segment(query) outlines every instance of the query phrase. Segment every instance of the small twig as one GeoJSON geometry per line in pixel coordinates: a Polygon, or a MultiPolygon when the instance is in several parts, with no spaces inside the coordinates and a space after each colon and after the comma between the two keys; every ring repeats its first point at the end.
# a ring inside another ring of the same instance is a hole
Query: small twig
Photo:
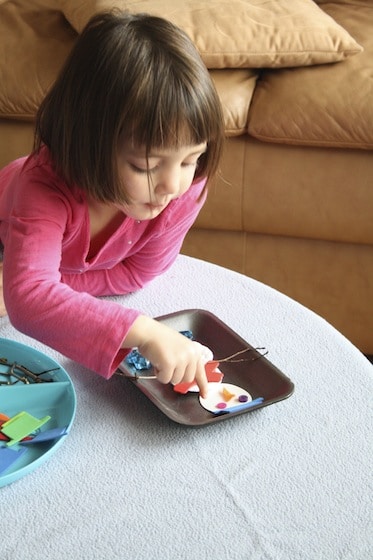
{"type": "MultiPolygon", "coordinates": [[[[246,348],[235,353],[225,358],[212,360],[221,363],[229,363],[248,362],[255,361],[267,355],[269,351],[264,348],[266,347],[258,347],[256,348],[246,348]],[[232,359],[244,353],[254,351],[262,350],[266,350],[265,353],[259,355],[252,358],[245,358],[236,360],[232,359]]],[[[157,375],[140,375],[137,373],[133,374],[129,373],[125,373],[119,370],[118,369],[115,373],[120,376],[136,381],[141,379],[142,380],[152,380],[157,379],[157,375]]]]}
{"type": "Polygon", "coordinates": [[[5,357],[0,357],[0,363],[8,367],[8,371],[4,372],[0,372],[0,376],[7,377],[9,378],[9,381],[4,381],[0,381],[0,385],[13,385],[19,382],[26,384],[30,384],[30,379],[35,383],[39,383],[52,382],[54,379],[47,379],[41,378],[41,375],[55,371],[60,369],[59,367],[53,368],[37,373],[33,372],[26,367],[16,362],[10,363],[5,357]],[[22,376],[14,370],[17,370],[25,375],[22,376]],[[10,378],[14,377],[17,381],[10,381],[10,378]]]}
{"type": "Polygon", "coordinates": [[[219,363],[226,362],[234,363],[241,362],[250,361],[254,361],[268,354],[268,351],[263,347],[258,347],[256,348],[246,348],[235,353],[225,358],[220,359],[216,359],[219,363]],[[237,356],[247,352],[254,351],[262,350],[266,350],[265,353],[250,359],[246,358],[237,360],[232,359],[237,356]]]}

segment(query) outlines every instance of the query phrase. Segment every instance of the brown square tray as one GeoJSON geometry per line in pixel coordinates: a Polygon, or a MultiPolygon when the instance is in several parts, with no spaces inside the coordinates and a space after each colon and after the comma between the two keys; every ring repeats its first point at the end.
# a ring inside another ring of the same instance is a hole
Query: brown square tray
{"type": "MultiPolygon", "coordinates": [[[[179,394],[175,392],[171,384],[162,384],[154,379],[141,379],[141,371],[134,381],[139,389],[166,415],[172,420],[178,423],[191,426],[200,426],[222,421],[274,403],[289,397],[294,392],[294,383],[256,349],[248,343],[212,313],[201,309],[189,309],[158,317],[157,320],[178,331],[191,330],[194,339],[212,350],[215,359],[226,357],[246,348],[251,348],[250,352],[243,354],[251,361],[221,362],[219,368],[224,374],[224,382],[240,386],[251,394],[253,400],[262,396],[264,402],[237,412],[217,414],[212,413],[203,408],[199,402],[198,393],[179,394]]],[[[135,377],[124,360],[118,368],[129,377],[135,377]]],[[[152,369],[144,371],[145,376],[152,375],[152,369]]]]}

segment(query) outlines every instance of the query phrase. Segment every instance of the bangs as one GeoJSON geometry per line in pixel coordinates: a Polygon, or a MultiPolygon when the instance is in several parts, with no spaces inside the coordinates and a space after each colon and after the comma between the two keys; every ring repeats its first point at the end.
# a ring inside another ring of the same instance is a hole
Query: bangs
{"type": "Polygon", "coordinates": [[[122,124],[121,129],[125,135],[129,134],[135,147],[144,149],[147,157],[154,149],[178,149],[184,146],[194,146],[207,142],[207,149],[201,158],[195,178],[207,177],[215,173],[221,150],[223,132],[219,101],[213,85],[204,69],[196,80],[184,75],[182,80],[171,71],[165,72],[165,79],[159,83],[159,79],[149,80],[141,95],[132,106],[131,112],[122,124]],[[139,111],[134,111],[134,106],[140,107],[139,111]]]}
{"type": "Polygon", "coordinates": [[[148,154],[153,148],[179,148],[183,146],[194,145],[214,141],[218,138],[220,131],[216,117],[212,115],[211,107],[204,105],[203,100],[195,95],[190,96],[181,87],[179,91],[171,90],[160,92],[156,95],[149,95],[149,99],[144,99],[140,106],[142,110],[138,116],[132,115],[134,119],[130,126],[132,139],[135,145],[145,147],[148,154]]]}

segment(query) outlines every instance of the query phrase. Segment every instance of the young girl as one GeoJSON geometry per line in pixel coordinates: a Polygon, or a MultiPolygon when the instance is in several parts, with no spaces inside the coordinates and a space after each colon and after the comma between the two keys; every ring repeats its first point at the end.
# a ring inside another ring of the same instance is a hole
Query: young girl
{"type": "Polygon", "coordinates": [[[59,77],[47,95],[37,114],[34,152],[30,156],[11,163],[0,174],[0,238],[4,248],[3,272],[4,300],[11,322],[15,327],[109,379],[130,348],[135,347],[155,366],[159,382],[196,381],[203,395],[207,385],[204,364],[211,356],[208,349],[136,310],[96,296],[128,293],[137,290],[170,267],[179,252],[183,240],[205,200],[206,181],[216,172],[223,141],[223,126],[219,101],[207,71],[196,50],[184,32],[162,18],[111,12],[93,17],[79,38],[59,77]]]}

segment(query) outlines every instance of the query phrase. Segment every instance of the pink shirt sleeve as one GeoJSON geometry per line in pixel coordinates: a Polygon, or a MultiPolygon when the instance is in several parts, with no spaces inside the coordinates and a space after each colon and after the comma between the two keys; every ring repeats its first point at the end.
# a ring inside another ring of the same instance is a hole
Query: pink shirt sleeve
{"type": "Polygon", "coordinates": [[[204,201],[200,196],[205,182],[193,184],[185,195],[174,201],[154,220],[140,222],[126,218],[122,226],[105,245],[95,258],[90,261],[86,259],[89,246],[89,225],[87,205],[81,193],[72,192],[56,177],[48,164],[31,159],[10,165],[0,173],[0,237],[4,245],[4,297],[11,322],[19,330],[48,345],[106,378],[111,376],[125,355],[120,346],[130,327],[141,312],[97,296],[129,293],[138,289],[169,268],[177,256],[184,238],[195,219],[204,201]]]}

